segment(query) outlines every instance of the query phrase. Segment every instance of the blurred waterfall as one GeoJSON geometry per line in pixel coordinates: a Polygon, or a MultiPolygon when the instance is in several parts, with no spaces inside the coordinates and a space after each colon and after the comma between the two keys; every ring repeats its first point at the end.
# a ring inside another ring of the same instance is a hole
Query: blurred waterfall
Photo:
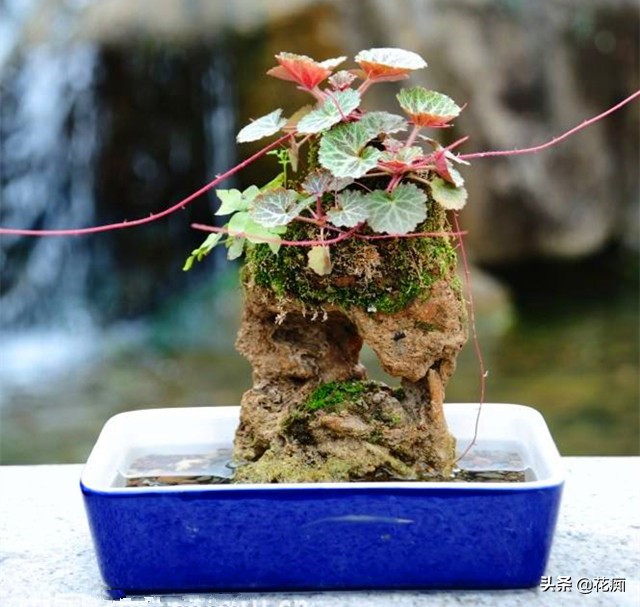
{"type": "MultiPolygon", "coordinates": [[[[61,49],[41,46],[22,50],[20,59],[5,68],[0,107],[0,221],[2,225],[47,229],[89,225],[94,219],[93,169],[97,148],[98,112],[95,94],[96,49],[90,44],[61,49]]],[[[27,383],[88,358],[95,346],[93,317],[88,302],[89,273],[98,269],[94,257],[90,253],[88,240],[78,238],[21,238],[5,236],[0,238],[0,381],[27,383]]]]}
{"type": "MultiPolygon", "coordinates": [[[[57,52],[41,47],[27,51],[23,62],[5,81],[0,117],[0,217],[3,225],[45,229],[90,225],[94,218],[93,175],[98,124],[98,114],[94,88],[96,50],[89,44],[57,52]]],[[[3,237],[0,241],[0,328],[37,325],[80,328],[92,324],[91,314],[87,305],[87,280],[90,264],[87,239],[3,237]]]]}
{"type": "MultiPolygon", "coordinates": [[[[0,90],[0,225],[39,229],[58,229],[93,225],[141,216],[162,209],[233,165],[235,158],[235,130],[234,87],[229,60],[221,43],[214,42],[175,49],[136,44],[103,46],[90,43],[17,45],[2,68],[0,90]]],[[[187,275],[180,271],[185,256],[205,237],[189,228],[191,221],[211,222],[214,193],[181,213],[143,229],[92,237],[36,238],[0,236],[0,389],[11,385],[32,386],[54,373],[68,373],[70,368],[96,359],[116,344],[140,339],[141,318],[161,307],[167,299],[215,271],[217,264],[213,257],[187,275]]]]}

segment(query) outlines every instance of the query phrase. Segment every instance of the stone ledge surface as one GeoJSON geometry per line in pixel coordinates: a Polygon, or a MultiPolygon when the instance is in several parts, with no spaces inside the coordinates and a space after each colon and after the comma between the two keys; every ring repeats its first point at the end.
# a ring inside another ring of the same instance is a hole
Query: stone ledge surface
{"type": "Polygon", "coordinates": [[[239,607],[399,607],[482,605],[520,606],[531,605],[553,606],[569,604],[615,606],[640,606],[640,457],[583,458],[564,458],[567,480],[555,539],[547,572],[547,576],[570,576],[574,585],[571,593],[537,589],[513,591],[427,591],[220,594],[128,598],[118,602],[108,601],[94,555],[78,483],[82,465],[26,466],[0,466],[0,605],[8,607],[91,607],[101,605],[239,607]],[[578,578],[625,578],[625,592],[596,592],[581,594],[574,588],[578,578]]]}

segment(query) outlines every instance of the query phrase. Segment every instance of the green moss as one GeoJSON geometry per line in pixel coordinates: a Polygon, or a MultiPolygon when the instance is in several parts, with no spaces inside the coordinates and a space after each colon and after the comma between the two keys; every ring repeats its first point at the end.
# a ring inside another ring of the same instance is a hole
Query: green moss
{"type": "Polygon", "coordinates": [[[309,411],[323,410],[328,408],[332,408],[347,402],[353,402],[368,390],[368,382],[364,382],[356,380],[350,380],[342,382],[331,382],[321,385],[310,395],[305,404],[305,408],[309,411]]]}
{"type": "Polygon", "coordinates": [[[402,387],[398,387],[393,390],[393,396],[399,401],[404,401],[406,397],[406,393],[404,388],[402,387]]]}
{"type": "Polygon", "coordinates": [[[379,444],[383,441],[384,437],[382,430],[378,428],[376,428],[369,434],[368,441],[373,444],[379,444]]]}
{"type": "MultiPolygon", "coordinates": [[[[275,256],[266,245],[256,245],[247,255],[247,272],[244,278],[253,280],[257,285],[271,289],[278,298],[296,299],[312,307],[321,307],[327,303],[346,309],[355,306],[369,311],[390,314],[403,310],[417,298],[427,298],[432,284],[440,278],[451,280],[455,277],[456,255],[450,238],[426,237],[389,239],[370,241],[354,238],[343,241],[331,247],[333,270],[328,276],[320,276],[307,267],[308,247],[283,247],[275,256]]],[[[436,204],[431,203],[426,221],[416,229],[422,232],[438,232],[448,230],[446,215],[436,204]]],[[[288,240],[314,240],[319,238],[318,227],[302,223],[293,223],[284,237],[288,240]]]]}

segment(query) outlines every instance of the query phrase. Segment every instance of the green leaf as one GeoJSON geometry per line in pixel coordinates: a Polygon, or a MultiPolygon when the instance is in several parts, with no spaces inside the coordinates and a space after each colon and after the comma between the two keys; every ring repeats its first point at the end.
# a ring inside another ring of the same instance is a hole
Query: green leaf
{"type": "Polygon", "coordinates": [[[266,184],[260,188],[261,193],[262,192],[283,187],[285,177],[284,173],[279,173],[276,177],[266,184]]]}
{"type": "Polygon", "coordinates": [[[403,184],[396,187],[392,193],[388,193],[382,190],[376,190],[364,196],[369,213],[368,225],[376,232],[385,232],[391,234],[406,234],[410,232],[426,218],[427,214],[426,205],[427,197],[425,193],[413,184],[403,184]]]}
{"type": "Polygon", "coordinates": [[[238,143],[255,141],[272,135],[279,131],[287,122],[286,118],[282,118],[282,109],[278,109],[253,121],[243,128],[238,134],[236,139],[238,143]]]}
{"type": "Polygon", "coordinates": [[[308,253],[308,266],[317,274],[322,276],[330,274],[332,270],[332,264],[329,247],[325,246],[313,246],[308,253]]]}
{"type": "Polygon", "coordinates": [[[226,244],[228,248],[227,255],[227,260],[233,260],[239,258],[243,254],[246,242],[246,239],[243,237],[233,237],[229,236],[226,241],[226,244]]]}
{"type": "Polygon", "coordinates": [[[450,183],[439,177],[435,177],[430,182],[432,198],[445,209],[450,210],[460,210],[465,206],[467,199],[467,190],[463,187],[457,187],[450,183]]]}
{"type": "Polygon", "coordinates": [[[460,114],[461,108],[449,97],[438,92],[425,89],[424,87],[417,86],[409,89],[403,89],[398,93],[397,98],[402,108],[410,117],[415,125],[427,127],[432,126],[442,126],[460,114]]]}
{"type": "Polygon", "coordinates": [[[255,186],[251,186],[241,193],[238,189],[223,190],[216,190],[216,194],[222,203],[214,215],[227,215],[239,211],[247,211],[252,200],[260,193],[260,189],[255,186]]]}
{"type": "Polygon", "coordinates": [[[338,192],[354,182],[352,178],[335,178],[330,172],[325,169],[317,169],[309,173],[302,184],[302,189],[309,194],[315,197],[321,196],[327,192],[338,192]]]}
{"type": "Polygon", "coordinates": [[[277,188],[263,193],[255,198],[252,205],[248,211],[253,220],[262,226],[269,228],[279,226],[284,226],[291,222],[305,208],[314,200],[308,197],[299,202],[299,194],[293,190],[287,190],[283,188],[277,188]]]}
{"type": "Polygon", "coordinates": [[[376,111],[365,114],[360,121],[360,124],[366,128],[371,133],[373,137],[383,134],[390,134],[407,130],[407,121],[401,116],[387,112],[381,111],[376,111]]]}
{"type": "Polygon", "coordinates": [[[252,219],[247,212],[239,212],[232,216],[227,226],[228,231],[230,236],[242,237],[253,244],[266,243],[275,254],[280,249],[280,235],[286,231],[286,227],[280,227],[268,228],[259,224],[252,219]]]}
{"type": "Polygon", "coordinates": [[[336,198],[337,209],[328,210],[327,215],[330,222],[337,227],[354,227],[360,223],[367,220],[369,215],[369,210],[362,193],[354,190],[350,190],[340,193],[336,198]]]}
{"type": "Polygon", "coordinates": [[[322,166],[328,170],[336,177],[350,177],[356,179],[362,176],[377,165],[381,152],[373,147],[365,146],[375,135],[359,123],[354,122],[337,126],[323,135],[319,149],[319,160],[322,166]]]}
{"type": "Polygon", "coordinates": [[[319,108],[307,114],[298,122],[297,131],[302,134],[315,134],[327,129],[340,122],[360,105],[361,99],[359,93],[351,88],[346,90],[330,93],[327,98],[319,108]]]}
{"type": "Polygon", "coordinates": [[[211,251],[220,241],[223,236],[223,233],[210,233],[203,243],[196,249],[193,250],[183,266],[183,271],[189,271],[195,261],[200,261],[211,252],[211,251]]]}

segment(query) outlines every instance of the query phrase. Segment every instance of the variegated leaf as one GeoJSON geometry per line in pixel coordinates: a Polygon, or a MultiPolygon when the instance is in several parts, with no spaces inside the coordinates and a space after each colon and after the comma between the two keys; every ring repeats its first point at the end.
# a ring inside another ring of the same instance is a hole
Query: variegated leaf
{"type": "Polygon", "coordinates": [[[403,184],[396,187],[392,194],[382,190],[376,190],[366,195],[365,199],[369,214],[368,223],[373,230],[380,233],[385,232],[391,234],[406,234],[410,232],[426,219],[427,214],[426,205],[427,197],[425,193],[413,184],[403,184]]]}
{"type": "Polygon", "coordinates": [[[337,124],[357,108],[360,104],[361,99],[359,94],[354,89],[346,89],[348,90],[334,92],[330,94],[320,107],[304,116],[299,122],[297,128],[298,132],[302,134],[315,134],[327,129],[336,124],[337,124]]]}
{"type": "Polygon", "coordinates": [[[410,117],[414,124],[425,127],[440,126],[444,126],[451,120],[460,114],[461,108],[448,96],[434,91],[428,90],[419,86],[408,89],[403,89],[398,93],[397,98],[402,108],[410,117]]]}
{"type": "Polygon", "coordinates": [[[236,139],[238,143],[255,141],[272,135],[278,132],[287,122],[286,118],[282,118],[282,109],[278,109],[253,121],[243,128],[238,134],[236,139]]]}
{"type": "Polygon", "coordinates": [[[360,177],[376,166],[377,162],[381,155],[380,151],[372,147],[368,147],[367,143],[374,137],[367,129],[358,123],[354,122],[338,126],[325,133],[321,141],[319,151],[319,158],[321,165],[337,177],[349,177],[356,179],[360,177]]]}
{"type": "Polygon", "coordinates": [[[369,215],[369,210],[362,193],[355,190],[350,190],[339,193],[336,197],[336,208],[332,209],[327,212],[327,217],[332,224],[338,227],[353,227],[367,220],[369,215]]]}
{"type": "Polygon", "coordinates": [[[311,197],[300,200],[298,193],[293,190],[287,190],[283,188],[276,188],[278,189],[269,190],[256,197],[248,211],[253,220],[264,227],[271,228],[279,226],[284,226],[291,222],[303,210],[314,200],[311,197]]]}

